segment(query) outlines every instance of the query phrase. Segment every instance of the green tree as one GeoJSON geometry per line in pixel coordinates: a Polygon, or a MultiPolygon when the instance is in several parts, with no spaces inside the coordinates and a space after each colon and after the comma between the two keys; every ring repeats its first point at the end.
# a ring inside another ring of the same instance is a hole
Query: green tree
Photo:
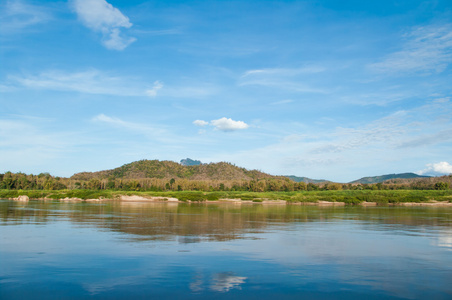
{"type": "Polygon", "coordinates": [[[447,190],[449,188],[449,184],[445,182],[438,182],[434,185],[434,189],[437,190],[447,190]]]}
{"type": "Polygon", "coordinates": [[[314,191],[319,190],[319,189],[318,185],[312,183],[308,183],[307,188],[308,191],[314,191]]]}
{"type": "Polygon", "coordinates": [[[101,189],[101,183],[98,179],[92,178],[92,180],[91,178],[87,184],[88,188],[88,189],[97,190],[101,189]]]}

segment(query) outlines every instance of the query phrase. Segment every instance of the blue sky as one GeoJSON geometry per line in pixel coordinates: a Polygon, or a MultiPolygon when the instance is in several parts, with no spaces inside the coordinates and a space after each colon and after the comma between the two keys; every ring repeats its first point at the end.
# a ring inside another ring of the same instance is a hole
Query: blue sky
{"type": "Polygon", "coordinates": [[[143,1],[84,0],[56,1],[5,0],[0,2],[0,172],[49,173],[67,177],[77,172],[110,169],[139,159],[179,160],[189,157],[206,163],[224,161],[278,175],[293,175],[347,182],[361,177],[404,172],[437,175],[452,173],[452,1],[441,1],[143,1]]]}

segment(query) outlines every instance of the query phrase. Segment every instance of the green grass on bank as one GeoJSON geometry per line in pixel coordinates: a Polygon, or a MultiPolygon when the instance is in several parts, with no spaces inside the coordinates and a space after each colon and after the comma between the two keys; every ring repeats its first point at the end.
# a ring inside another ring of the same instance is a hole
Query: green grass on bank
{"type": "Polygon", "coordinates": [[[411,202],[446,201],[452,202],[452,190],[371,190],[319,191],[277,192],[210,192],[188,191],[148,192],[132,192],[105,190],[59,190],[55,191],[37,190],[0,190],[0,198],[14,198],[20,195],[26,195],[31,199],[47,198],[50,199],[61,199],[74,197],[84,199],[118,199],[120,195],[152,196],[169,198],[170,197],[176,198],[182,201],[213,201],[226,198],[230,198],[260,202],[264,200],[285,200],[289,202],[316,202],[321,201],[344,202],[348,204],[357,204],[363,202],[376,202],[380,204],[411,202]]]}

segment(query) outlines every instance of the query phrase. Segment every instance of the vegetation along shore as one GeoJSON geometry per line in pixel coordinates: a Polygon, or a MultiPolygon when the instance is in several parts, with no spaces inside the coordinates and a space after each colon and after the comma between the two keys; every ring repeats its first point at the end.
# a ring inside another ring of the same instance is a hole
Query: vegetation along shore
{"type": "Polygon", "coordinates": [[[354,204],[371,205],[435,205],[452,205],[452,175],[437,177],[417,177],[405,172],[399,179],[396,175],[374,177],[372,182],[369,177],[364,181],[342,183],[291,176],[275,176],[255,170],[247,170],[226,162],[206,164],[186,165],[170,161],[143,160],[121,166],[115,169],[96,172],[88,172],[78,173],[68,178],[56,177],[44,172],[37,175],[7,172],[0,175],[0,198],[26,201],[36,199],[48,200],[85,201],[113,200],[134,201],[204,202],[209,203],[224,201],[243,203],[264,203],[295,204],[340,205],[354,204]]]}
{"type": "Polygon", "coordinates": [[[0,190],[0,198],[26,201],[31,200],[89,201],[151,201],[216,203],[221,202],[279,204],[294,204],[341,205],[415,205],[438,206],[452,206],[452,190],[379,190],[313,191],[275,192],[242,192],[238,191],[220,192],[178,191],[155,192],[149,191],[138,191],[82,190],[0,190]]]}

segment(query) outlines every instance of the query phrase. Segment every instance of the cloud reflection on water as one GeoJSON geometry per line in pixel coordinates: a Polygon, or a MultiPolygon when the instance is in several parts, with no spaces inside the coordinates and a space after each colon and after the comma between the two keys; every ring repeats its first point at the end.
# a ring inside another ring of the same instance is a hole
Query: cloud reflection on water
{"type": "MultiPolygon", "coordinates": [[[[208,289],[215,292],[226,293],[233,289],[241,289],[241,285],[245,283],[248,278],[243,276],[237,276],[232,272],[221,272],[212,274],[208,285],[208,289]]],[[[197,293],[201,292],[205,290],[204,285],[204,278],[201,273],[197,273],[189,287],[191,291],[197,293]]]]}

